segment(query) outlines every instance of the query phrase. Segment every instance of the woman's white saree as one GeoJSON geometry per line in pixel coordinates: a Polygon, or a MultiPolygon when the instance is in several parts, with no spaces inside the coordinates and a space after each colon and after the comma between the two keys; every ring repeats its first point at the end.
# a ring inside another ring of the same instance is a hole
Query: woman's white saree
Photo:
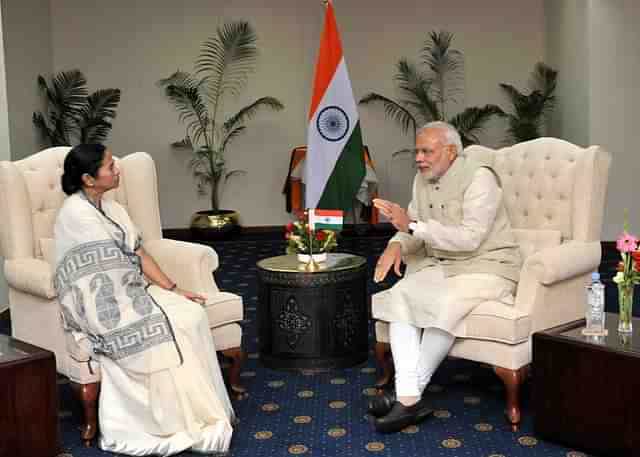
{"type": "Polygon", "coordinates": [[[99,409],[100,447],[106,450],[132,455],[171,455],[187,449],[210,453],[227,451],[231,440],[233,412],[220,371],[205,312],[200,305],[177,294],[147,283],[141,272],[140,261],[135,252],[140,242],[138,232],[122,206],[113,200],[103,199],[101,209],[94,207],[81,192],[68,197],[59,212],[55,227],[56,251],[56,283],[64,329],[75,336],[88,335],[95,355],[93,359],[99,362],[102,375],[99,409]]]}

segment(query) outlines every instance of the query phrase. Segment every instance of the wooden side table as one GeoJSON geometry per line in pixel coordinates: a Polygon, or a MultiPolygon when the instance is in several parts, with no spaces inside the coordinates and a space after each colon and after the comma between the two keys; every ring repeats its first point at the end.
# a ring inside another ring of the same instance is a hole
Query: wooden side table
{"type": "Polygon", "coordinates": [[[59,452],[58,403],[55,355],[51,352],[4,335],[0,335],[0,457],[55,457],[59,452]]]}
{"type": "Polygon", "coordinates": [[[307,369],[346,368],[366,361],[368,357],[368,322],[369,298],[366,291],[366,258],[349,254],[331,253],[318,272],[306,272],[303,264],[299,263],[295,255],[279,256],[258,261],[259,295],[259,345],[260,359],[267,367],[277,369],[307,369]]]}
{"type": "Polygon", "coordinates": [[[617,314],[606,313],[607,336],[599,337],[584,336],[580,333],[585,324],[584,319],[533,334],[533,393],[534,429],[537,436],[575,448],[592,452],[599,456],[622,457],[637,457],[640,446],[640,435],[637,428],[634,433],[633,424],[640,424],[640,397],[638,390],[640,375],[640,319],[633,318],[634,333],[624,336],[617,333],[618,318],[617,314]]]}

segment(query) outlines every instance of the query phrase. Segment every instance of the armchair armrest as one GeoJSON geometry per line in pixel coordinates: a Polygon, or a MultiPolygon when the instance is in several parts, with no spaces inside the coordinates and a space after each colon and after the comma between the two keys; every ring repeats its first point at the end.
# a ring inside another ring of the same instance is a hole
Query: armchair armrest
{"type": "Polygon", "coordinates": [[[14,259],[5,260],[4,271],[6,280],[9,286],[24,292],[44,298],[49,299],[55,298],[57,294],[53,284],[54,271],[51,265],[43,260],[35,258],[16,258],[14,259]]]}
{"type": "Polygon", "coordinates": [[[569,242],[558,246],[544,249],[528,257],[524,265],[523,270],[528,270],[536,277],[539,282],[547,286],[565,280],[596,270],[600,264],[601,254],[601,247],[600,242],[569,242]]]}
{"type": "Polygon", "coordinates": [[[211,247],[204,245],[168,239],[156,239],[144,243],[143,247],[154,259],[165,273],[181,288],[204,294],[214,294],[219,291],[213,277],[213,273],[218,267],[219,263],[217,254],[211,247]]]}

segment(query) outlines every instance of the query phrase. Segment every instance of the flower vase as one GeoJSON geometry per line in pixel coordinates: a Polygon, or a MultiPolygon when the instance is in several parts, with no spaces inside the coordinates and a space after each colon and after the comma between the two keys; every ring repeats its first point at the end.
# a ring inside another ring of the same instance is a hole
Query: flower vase
{"type": "Polygon", "coordinates": [[[632,313],[634,297],[634,285],[628,285],[618,284],[619,317],[618,326],[618,333],[632,333],[632,313]]]}
{"type": "MultiPolygon", "coordinates": [[[[322,253],[313,254],[313,259],[316,263],[325,262],[326,262],[327,258],[327,253],[326,252],[322,253]]],[[[304,263],[308,263],[310,260],[310,256],[307,254],[302,254],[298,253],[297,256],[299,262],[304,263]]]]}

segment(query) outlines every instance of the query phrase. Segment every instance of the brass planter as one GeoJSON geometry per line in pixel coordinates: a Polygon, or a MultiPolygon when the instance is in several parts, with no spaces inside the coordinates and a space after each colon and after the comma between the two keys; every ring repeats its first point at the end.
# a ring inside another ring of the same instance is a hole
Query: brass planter
{"type": "Polygon", "coordinates": [[[208,210],[195,212],[192,217],[190,227],[192,232],[192,236],[196,239],[205,240],[218,239],[226,237],[239,230],[239,212],[232,210],[208,210]]]}

